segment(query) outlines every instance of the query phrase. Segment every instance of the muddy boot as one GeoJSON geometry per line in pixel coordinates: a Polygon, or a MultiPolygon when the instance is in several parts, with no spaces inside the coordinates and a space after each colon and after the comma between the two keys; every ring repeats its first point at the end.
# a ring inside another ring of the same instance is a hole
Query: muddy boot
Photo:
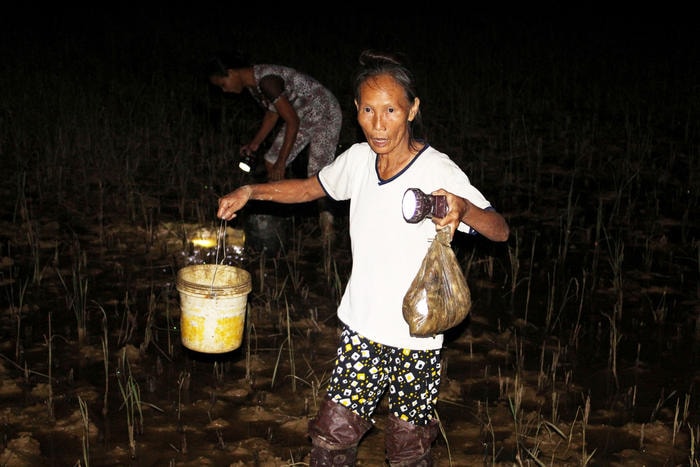
{"type": "Polygon", "coordinates": [[[334,466],[351,467],[355,465],[359,441],[372,426],[372,424],[350,410],[326,397],[323,401],[316,417],[309,422],[309,435],[312,441],[312,447],[309,467],[334,466]]]}
{"type": "Polygon", "coordinates": [[[390,467],[429,467],[433,465],[431,453],[431,446],[438,434],[438,420],[431,420],[428,425],[420,426],[400,419],[394,415],[390,415],[387,422],[385,437],[385,446],[390,467]]]}

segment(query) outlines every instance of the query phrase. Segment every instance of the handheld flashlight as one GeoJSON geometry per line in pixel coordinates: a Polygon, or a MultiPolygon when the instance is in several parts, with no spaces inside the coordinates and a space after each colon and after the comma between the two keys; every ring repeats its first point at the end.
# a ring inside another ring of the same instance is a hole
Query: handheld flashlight
{"type": "Polygon", "coordinates": [[[418,188],[408,188],[404,194],[402,204],[403,218],[409,223],[417,223],[428,217],[436,217],[441,218],[446,215],[448,206],[444,195],[428,195],[418,188]]]}

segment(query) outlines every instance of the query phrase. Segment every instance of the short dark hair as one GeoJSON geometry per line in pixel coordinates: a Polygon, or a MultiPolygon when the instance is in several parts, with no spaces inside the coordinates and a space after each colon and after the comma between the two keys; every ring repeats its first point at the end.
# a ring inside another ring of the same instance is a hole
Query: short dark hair
{"type": "Polygon", "coordinates": [[[223,51],[216,55],[210,58],[205,67],[204,73],[209,77],[216,76],[227,76],[227,69],[235,69],[246,68],[251,66],[248,56],[243,52],[236,50],[230,51],[223,51]]]}
{"type": "MultiPolygon", "coordinates": [[[[354,96],[357,101],[360,97],[360,89],[363,83],[369,79],[381,75],[389,75],[401,85],[404,90],[406,98],[412,104],[418,95],[417,93],[414,75],[406,65],[399,55],[385,52],[380,52],[368,49],[361,52],[359,59],[359,68],[355,76],[354,85],[354,96]]],[[[420,109],[420,107],[413,120],[409,124],[409,134],[412,145],[417,142],[427,143],[427,138],[424,131],[420,109]]]]}

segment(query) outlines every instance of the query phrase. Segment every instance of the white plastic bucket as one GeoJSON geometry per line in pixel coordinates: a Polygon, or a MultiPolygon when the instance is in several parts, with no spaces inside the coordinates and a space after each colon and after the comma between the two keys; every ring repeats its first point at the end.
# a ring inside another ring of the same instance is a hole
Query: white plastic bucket
{"type": "Polygon", "coordinates": [[[250,273],[234,266],[209,264],[186,266],[178,271],[176,286],[180,296],[181,318],[181,339],[184,346],[192,350],[205,353],[223,353],[237,349],[241,345],[244,329],[247,305],[247,297],[252,288],[250,273]]]}

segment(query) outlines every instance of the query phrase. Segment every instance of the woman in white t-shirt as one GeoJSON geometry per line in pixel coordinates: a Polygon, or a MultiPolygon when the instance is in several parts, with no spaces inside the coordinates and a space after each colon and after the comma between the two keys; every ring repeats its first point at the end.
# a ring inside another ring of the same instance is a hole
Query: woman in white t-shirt
{"type": "Polygon", "coordinates": [[[365,51],[360,55],[360,68],[355,79],[355,102],[358,120],[367,141],[355,144],[310,178],[243,186],[219,199],[218,217],[231,220],[250,199],[289,203],[307,202],[327,196],[335,200],[350,200],[349,209],[350,236],[353,256],[351,275],[338,309],[342,328],[335,366],[330,378],[327,394],[309,428],[312,445],[310,465],[354,465],[359,441],[373,425],[372,415],[384,394],[388,399],[389,416],[385,428],[385,446],[390,465],[432,465],[430,449],[439,432],[435,409],[440,384],[442,333],[432,337],[412,337],[402,312],[402,301],[437,229],[449,226],[452,232],[478,233],[493,241],[503,242],[509,238],[509,228],[505,220],[470,182],[468,176],[445,154],[431,147],[418,133],[421,129],[420,106],[412,74],[394,55],[365,51]],[[403,196],[407,188],[418,188],[427,193],[446,195],[448,210],[444,217],[416,223],[406,223],[401,209],[403,196]]]}

